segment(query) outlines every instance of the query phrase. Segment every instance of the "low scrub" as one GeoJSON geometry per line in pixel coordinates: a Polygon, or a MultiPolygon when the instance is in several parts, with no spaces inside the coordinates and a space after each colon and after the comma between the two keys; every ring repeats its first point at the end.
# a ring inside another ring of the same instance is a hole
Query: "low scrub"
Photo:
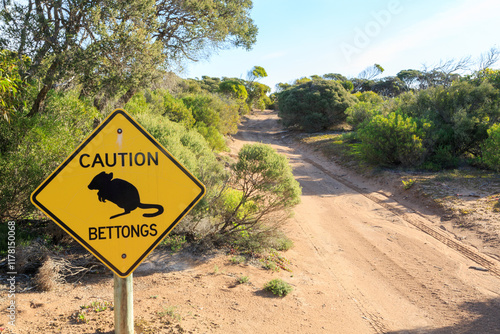
{"type": "Polygon", "coordinates": [[[482,147],[483,157],[483,162],[491,169],[500,172],[500,122],[492,126],[488,131],[488,137],[485,141],[482,147]]]}
{"type": "Polygon", "coordinates": [[[293,287],[288,283],[281,279],[274,279],[265,284],[264,289],[265,290],[270,292],[280,297],[283,297],[289,294],[289,293],[293,291],[293,287]]]}
{"type": "Polygon", "coordinates": [[[24,218],[35,212],[35,208],[30,201],[30,195],[35,189],[76,147],[91,130],[94,118],[97,114],[95,109],[84,101],[78,99],[76,94],[64,94],[52,93],[48,100],[45,113],[29,118],[18,115],[11,115],[10,122],[0,121],[0,221],[24,218]]]}
{"type": "MultiPolygon", "coordinates": [[[[395,165],[412,166],[419,165],[423,160],[426,152],[423,143],[424,131],[418,128],[416,121],[409,117],[406,117],[397,113],[391,113],[386,117],[379,115],[374,117],[360,128],[358,134],[361,141],[360,149],[362,154],[367,161],[371,163],[385,165],[395,165]]],[[[431,125],[426,123],[425,128],[431,125]]]]}
{"type": "Polygon", "coordinates": [[[308,132],[314,132],[326,129],[345,121],[346,117],[345,110],[357,102],[357,98],[350,94],[340,83],[330,80],[312,80],[301,84],[293,86],[283,91],[278,94],[279,111],[279,115],[285,127],[297,127],[308,132]]]}

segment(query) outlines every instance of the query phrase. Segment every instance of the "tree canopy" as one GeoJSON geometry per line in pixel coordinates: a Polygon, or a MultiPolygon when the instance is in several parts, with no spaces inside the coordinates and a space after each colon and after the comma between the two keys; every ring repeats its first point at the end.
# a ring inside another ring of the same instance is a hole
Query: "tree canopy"
{"type": "Polygon", "coordinates": [[[101,0],[39,0],[17,1],[2,1],[0,16],[0,43],[3,48],[17,52],[19,57],[28,56],[32,60],[30,64],[21,69],[22,76],[41,81],[41,85],[29,114],[34,116],[41,108],[52,85],[73,82],[83,83],[83,93],[92,96],[99,92],[96,106],[102,107],[110,95],[122,93],[118,103],[124,104],[138,88],[148,86],[161,75],[161,70],[172,68],[184,60],[196,60],[208,56],[212,50],[231,47],[250,49],[256,40],[257,28],[250,17],[252,0],[137,0],[123,1],[101,0]]]}

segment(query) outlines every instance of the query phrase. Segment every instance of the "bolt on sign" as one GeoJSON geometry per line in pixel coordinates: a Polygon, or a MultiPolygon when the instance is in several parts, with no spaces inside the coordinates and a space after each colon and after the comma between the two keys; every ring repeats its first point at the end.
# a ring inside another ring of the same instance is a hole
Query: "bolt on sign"
{"type": "Polygon", "coordinates": [[[90,135],[31,195],[32,202],[62,228],[120,277],[127,277],[196,204],[205,195],[205,187],[138,123],[122,109],[117,109],[104,120],[90,135]]]}

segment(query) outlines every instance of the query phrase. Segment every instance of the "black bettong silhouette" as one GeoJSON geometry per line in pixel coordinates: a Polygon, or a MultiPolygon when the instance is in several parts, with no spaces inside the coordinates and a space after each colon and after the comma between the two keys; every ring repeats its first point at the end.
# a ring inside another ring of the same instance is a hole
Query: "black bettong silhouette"
{"type": "Polygon", "coordinates": [[[110,217],[112,219],[129,213],[137,208],[146,209],[154,208],[158,210],[156,213],[144,213],[143,217],[156,217],[164,212],[163,206],[154,204],[145,204],[141,203],[139,193],[136,187],[127,181],[117,178],[113,179],[113,173],[109,173],[101,172],[95,176],[88,186],[89,190],[98,190],[97,194],[99,201],[104,202],[107,200],[115,204],[119,207],[125,210],[124,212],[110,217]]]}

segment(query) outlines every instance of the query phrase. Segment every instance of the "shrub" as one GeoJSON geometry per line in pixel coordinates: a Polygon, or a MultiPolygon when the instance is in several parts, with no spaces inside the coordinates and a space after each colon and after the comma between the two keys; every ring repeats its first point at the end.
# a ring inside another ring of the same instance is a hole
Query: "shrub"
{"type": "Polygon", "coordinates": [[[270,292],[280,297],[286,296],[288,294],[293,291],[293,287],[288,283],[281,279],[274,279],[265,284],[264,289],[265,290],[270,292]]]}
{"type": "MultiPolygon", "coordinates": [[[[363,124],[359,130],[359,137],[361,141],[360,149],[362,154],[367,161],[371,163],[386,165],[397,165],[412,166],[420,164],[424,159],[425,149],[422,144],[423,131],[418,129],[416,121],[409,117],[406,117],[397,113],[391,113],[386,117],[379,115],[374,116],[369,122],[363,124]]],[[[426,128],[430,127],[429,123],[423,123],[426,128]]]]}
{"type": "Polygon", "coordinates": [[[214,207],[221,219],[218,229],[221,233],[239,232],[262,228],[264,222],[268,225],[272,223],[277,224],[283,221],[288,215],[289,209],[300,201],[301,189],[298,183],[294,178],[291,169],[285,156],[278,153],[269,146],[263,144],[243,145],[238,155],[238,161],[231,166],[232,173],[231,182],[232,189],[227,191],[221,198],[222,202],[214,207]]]}
{"type": "Polygon", "coordinates": [[[205,95],[200,94],[196,95],[189,95],[182,98],[184,105],[191,110],[195,121],[195,126],[198,130],[207,140],[213,149],[222,150],[226,148],[223,136],[228,134],[232,134],[236,133],[239,120],[239,107],[236,103],[226,102],[214,95],[205,95]]]}
{"type": "Polygon", "coordinates": [[[384,100],[381,96],[376,93],[372,91],[368,91],[364,92],[358,92],[352,95],[354,95],[361,102],[365,102],[377,105],[378,104],[380,104],[384,102],[384,100]]]}
{"type": "Polygon", "coordinates": [[[183,124],[190,129],[195,124],[195,120],[193,116],[192,111],[185,105],[183,101],[179,99],[175,99],[173,96],[168,93],[166,93],[163,98],[163,103],[164,111],[163,115],[169,118],[171,121],[183,124]]]}
{"type": "Polygon", "coordinates": [[[76,91],[63,94],[52,92],[48,99],[44,113],[30,118],[23,117],[18,115],[12,115],[10,123],[0,121],[0,220],[17,219],[27,216],[35,211],[35,207],[30,203],[30,195],[35,189],[75,148],[92,129],[93,121],[98,112],[88,103],[79,99],[76,91]]]}
{"type": "Polygon", "coordinates": [[[431,156],[436,148],[441,148],[441,154],[443,148],[449,148],[450,154],[457,157],[464,153],[479,154],[482,142],[488,137],[487,130],[492,124],[500,120],[500,91],[487,81],[476,84],[470,81],[455,82],[449,87],[433,87],[419,92],[413,100],[401,106],[402,113],[412,117],[429,119],[434,125],[428,138],[433,140],[429,145],[431,156]]]}
{"type": "Polygon", "coordinates": [[[185,243],[186,243],[186,239],[185,235],[172,235],[170,234],[165,237],[159,244],[168,247],[173,252],[177,252],[182,249],[185,243]]]}
{"type": "Polygon", "coordinates": [[[237,279],[237,283],[241,284],[245,284],[250,282],[250,278],[247,276],[241,276],[237,279]]]}
{"type": "Polygon", "coordinates": [[[219,91],[223,93],[228,95],[234,99],[239,100],[245,101],[248,97],[248,93],[245,87],[242,83],[235,79],[229,79],[222,81],[219,85],[219,91]]]}
{"type": "MultiPolygon", "coordinates": [[[[205,196],[189,214],[191,218],[206,214],[207,206],[218,194],[224,180],[228,177],[223,167],[222,163],[217,160],[211,148],[201,134],[194,129],[187,129],[182,125],[173,122],[160,115],[144,114],[135,115],[135,119],[159,142],[178,160],[206,186],[207,192],[205,196]]],[[[183,225],[187,225],[190,219],[183,219],[183,225]]]]}
{"type": "Polygon", "coordinates": [[[347,118],[346,122],[354,128],[352,129],[357,129],[360,125],[362,123],[371,119],[376,115],[380,114],[380,108],[372,103],[366,102],[360,102],[350,107],[346,111],[347,118]]]}
{"type": "Polygon", "coordinates": [[[247,104],[249,109],[255,108],[256,109],[264,110],[267,106],[271,104],[271,101],[267,95],[271,91],[270,87],[261,83],[253,81],[253,82],[246,82],[246,88],[248,92],[247,104]]]}
{"type": "Polygon", "coordinates": [[[482,147],[483,160],[486,165],[493,170],[500,171],[500,122],[492,126],[488,131],[488,139],[486,139],[482,147]]]}
{"type": "Polygon", "coordinates": [[[202,122],[198,122],[195,127],[198,132],[204,137],[211,148],[217,151],[223,151],[228,149],[225,143],[225,140],[222,134],[218,131],[216,127],[212,126],[208,126],[202,122]]]}
{"type": "Polygon", "coordinates": [[[349,93],[346,90],[340,83],[330,80],[315,80],[293,86],[283,91],[278,94],[279,114],[285,127],[291,127],[296,126],[303,130],[312,132],[319,131],[340,123],[346,119],[345,110],[356,103],[357,99],[349,93]]]}

